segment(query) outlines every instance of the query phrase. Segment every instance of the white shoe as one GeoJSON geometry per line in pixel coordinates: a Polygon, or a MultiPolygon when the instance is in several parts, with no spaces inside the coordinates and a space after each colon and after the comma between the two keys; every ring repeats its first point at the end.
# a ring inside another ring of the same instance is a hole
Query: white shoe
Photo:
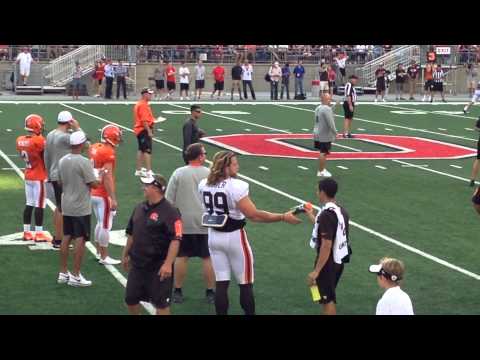
{"type": "Polygon", "coordinates": [[[136,170],[134,174],[136,176],[141,177],[145,177],[145,173],[141,170],[136,170]]]}
{"type": "Polygon", "coordinates": [[[182,102],[184,98],[182,97],[180,97],[180,99],[182,102]]]}
{"type": "Polygon", "coordinates": [[[96,252],[95,257],[97,261],[101,259],[101,257],[99,253],[97,253],[96,252]]]}
{"type": "Polygon", "coordinates": [[[119,260],[114,259],[108,256],[104,259],[100,259],[99,262],[102,265],[117,265],[121,263],[121,261],[119,260]]]}
{"type": "Polygon", "coordinates": [[[387,100],[383,98],[382,101],[384,102],[388,101],[387,100]]]}
{"type": "Polygon", "coordinates": [[[148,170],[150,171],[145,171],[145,176],[143,177],[153,177],[155,175],[152,170],[148,170]]]}
{"type": "Polygon", "coordinates": [[[72,274],[70,276],[67,284],[71,286],[78,287],[87,287],[92,285],[92,281],[86,280],[80,273],[78,277],[77,277],[72,274]]]}
{"type": "Polygon", "coordinates": [[[67,273],[62,273],[61,271],[58,275],[57,282],[59,284],[64,284],[68,282],[71,275],[70,272],[67,271],[67,273]]]}
{"type": "Polygon", "coordinates": [[[321,172],[317,172],[317,176],[320,177],[330,177],[333,175],[325,169],[321,172]]]}
{"type": "Polygon", "coordinates": [[[377,103],[378,101],[378,99],[375,99],[374,102],[377,103]]]}
{"type": "Polygon", "coordinates": [[[426,98],[426,97],[425,95],[422,99],[422,102],[425,102],[426,98]]]}

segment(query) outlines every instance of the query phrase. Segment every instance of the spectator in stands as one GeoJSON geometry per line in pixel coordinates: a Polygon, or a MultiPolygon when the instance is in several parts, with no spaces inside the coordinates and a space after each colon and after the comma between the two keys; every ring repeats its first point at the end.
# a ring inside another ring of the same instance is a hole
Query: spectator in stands
{"type": "Polygon", "coordinates": [[[72,87],[72,96],[73,100],[78,100],[81,84],[82,70],[78,61],[76,61],[75,64],[76,66],[73,74],[72,87]]]}
{"type": "Polygon", "coordinates": [[[166,68],[167,84],[168,94],[166,98],[171,99],[173,93],[174,93],[176,86],[175,87],[176,81],[176,68],[173,66],[172,61],[169,61],[166,68]]]}
{"type": "Polygon", "coordinates": [[[216,66],[213,70],[212,73],[214,77],[214,90],[211,95],[212,99],[217,91],[218,91],[217,99],[221,99],[220,98],[224,89],[224,84],[225,70],[223,66],[219,63],[217,62],[216,66]]]}
{"type": "Polygon", "coordinates": [[[425,67],[424,74],[425,83],[424,88],[424,96],[422,100],[422,101],[426,101],[426,97],[428,93],[429,98],[428,101],[430,101],[432,96],[433,82],[433,66],[429,63],[427,63],[425,67]]]}
{"type": "Polygon", "coordinates": [[[23,85],[24,86],[26,86],[30,72],[31,63],[34,61],[27,47],[23,47],[22,52],[18,55],[16,59],[16,63],[19,64],[19,72],[22,79],[23,85]]]}
{"type": "Polygon", "coordinates": [[[241,82],[243,69],[242,68],[239,61],[232,67],[231,74],[232,78],[231,97],[231,101],[233,101],[233,94],[236,86],[237,90],[238,88],[239,98],[241,100],[243,100],[241,92],[241,88],[240,83],[241,82]]]}
{"type": "Polygon", "coordinates": [[[376,82],[376,87],[375,102],[379,101],[378,100],[378,95],[381,95],[381,100],[385,102],[386,101],[384,97],[385,96],[386,84],[386,70],[384,67],[383,62],[375,72],[376,82]]]}
{"type": "Polygon", "coordinates": [[[415,60],[411,60],[411,64],[407,69],[407,73],[409,81],[409,90],[410,95],[409,100],[415,100],[414,96],[415,92],[415,90],[416,82],[419,70],[419,66],[416,64],[415,60]]]}
{"type": "Polygon", "coordinates": [[[395,71],[396,92],[396,100],[405,100],[403,97],[403,93],[404,89],[403,88],[406,77],[406,73],[404,69],[402,64],[398,64],[397,68],[395,71]]]}
{"type": "Polygon", "coordinates": [[[476,87],[478,73],[475,64],[469,63],[470,64],[465,64],[465,68],[467,79],[467,88],[469,92],[469,96],[471,99],[473,95],[476,87]]]}
{"type": "Polygon", "coordinates": [[[156,90],[156,96],[158,99],[162,99],[165,94],[165,68],[163,62],[164,61],[160,59],[159,61],[159,65],[155,68],[154,73],[154,78],[156,90]]]}
{"type": "Polygon", "coordinates": [[[361,64],[365,63],[366,54],[367,50],[367,46],[365,45],[356,45],[355,49],[356,55],[356,61],[361,64]]]}
{"type": "Polygon", "coordinates": [[[278,100],[278,85],[282,75],[282,71],[280,67],[278,62],[277,61],[270,67],[269,71],[270,81],[271,90],[271,94],[270,96],[271,100],[278,100]]]}
{"type": "Polygon", "coordinates": [[[391,45],[383,45],[383,49],[384,53],[387,53],[391,51],[393,46],[391,45]]]}
{"type": "Polygon", "coordinates": [[[427,63],[431,64],[432,66],[436,61],[436,57],[435,48],[432,46],[430,46],[428,53],[427,51],[426,57],[427,63]]]}
{"type": "Polygon", "coordinates": [[[283,100],[284,89],[286,89],[286,96],[287,100],[290,100],[289,91],[289,80],[291,73],[290,66],[289,68],[289,64],[287,61],[282,68],[282,69],[281,92],[280,99],[283,100]]]}
{"type": "Polygon", "coordinates": [[[105,93],[105,98],[107,99],[111,99],[112,95],[112,91],[114,76],[114,68],[112,64],[112,60],[111,59],[107,59],[106,64],[104,69],[105,73],[106,84],[105,93]]]}
{"type": "Polygon", "coordinates": [[[95,97],[100,97],[101,86],[104,78],[105,76],[105,67],[104,58],[100,59],[102,60],[97,60],[95,66],[93,76],[95,91],[96,92],[95,97]]]}
{"type": "Polygon", "coordinates": [[[249,86],[250,92],[253,100],[256,100],[255,94],[252,83],[253,67],[249,62],[247,59],[242,67],[242,81],[244,96],[245,99],[248,99],[247,90],[247,85],[249,86]]]}
{"type": "Polygon", "coordinates": [[[123,88],[123,96],[125,100],[127,100],[126,79],[128,76],[128,67],[123,64],[121,60],[118,60],[118,64],[114,69],[114,74],[115,72],[117,87],[116,98],[118,101],[120,94],[120,88],[123,88]]]}
{"type": "Polygon", "coordinates": [[[223,62],[223,45],[216,45],[214,50],[213,51],[213,56],[215,60],[216,63],[220,63],[223,62]]]}
{"type": "Polygon", "coordinates": [[[205,67],[203,64],[202,60],[198,60],[198,62],[196,66],[195,67],[195,95],[194,100],[200,100],[202,92],[205,87],[205,71],[206,73],[205,67]]]}
{"type": "Polygon", "coordinates": [[[331,97],[333,97],[333,93],[335,85],[336,77],[336,72],[333,66],[329,65],[328,68],[328,72],[329,88],[329,92],[331,97]]]}
{"type": "Polygon", "coordinates": [[[329,92],[328,73],[328,65],[325,63],[321,63],[319,71],[320,89],[320,94],[324,94],[329,92]]]}
{"type": "Polygon", "coordinates": [[[189,100],[189,80],[190,72],[188,68],[185,64],[185,61],[182,61],[179,70],[180,93],[180,100],[183,100],[183,95],[182,95],[184,92],[186,100],[189,100]]]}
{"type": "Polygon", "coordinates": [[[341,76],[341,84],[343,85],[345,84],[346,72],[346,62],[348,58],[348,57],[345,53],[339,52],[336,57],[335,60],[336,64],[341,76]]]}
{"type": "Polygon", "coordinates": [[[303,81],[305,72],[305,68],[303,67],[302,60],[298,60],[297,64],[294,69],[293,72],[295,76],[295,97],[296,99],[299,94],[303,97],[305,96],[304,94],[304,90],[303,81]]]}

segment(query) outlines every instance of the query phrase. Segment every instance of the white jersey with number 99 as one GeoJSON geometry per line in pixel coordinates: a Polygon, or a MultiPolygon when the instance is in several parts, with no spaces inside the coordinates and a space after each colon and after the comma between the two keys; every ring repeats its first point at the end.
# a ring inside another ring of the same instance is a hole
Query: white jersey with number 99
{"type": "Polygon", "coordinates": [[[249,194],[249,184],[243,181],[235,178],[229,178],[214,185],[207,185],[207,179],[203,179],[199,184],[198,188],[205,211],[210,214],[222,215],[226,214],[231,218],[237,220],[243,220],[245,217],[238,208],[237,203],[243,198],[249,194]]]}

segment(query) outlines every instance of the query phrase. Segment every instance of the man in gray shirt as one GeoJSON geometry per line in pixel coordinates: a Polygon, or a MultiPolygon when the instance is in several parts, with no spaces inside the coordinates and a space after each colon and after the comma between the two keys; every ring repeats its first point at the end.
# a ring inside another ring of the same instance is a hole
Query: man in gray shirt
{"type": "Polygon", "coordinates": [[[321,100],[322,104],[315,109],[315,119],[313,135],[314,139],[314,147],[320,151],[319,160],[319,169],[316,176],[323,177],[332,177],[331,173],[326,170],[326,160],[327,156],[330,152],[332,142],[336,140],[337,130],[335,126],[333,110],[331,104],[331,96],[327,93],[321,94],[321,100]]]}
{"type": "Polygon", "coordinates": [[[183,151],[182,153],[184,161],[188,166],[188,161],[186,158],[186,150],[190,144],[197,143],[201,137],[205,136],[205,132],[199,128],[197,124],[199,120],[202,115],[202,110],[200,105],[192,105],[190,109],[191,113],[190,119],[185,122],[182,129],[183,135],[183,151]]]}
{"type": "Polygon", "coordinates": [[[202,92],[205,86],[205,67],[202,62],[202,60],[198,60],[198,64],[195,67],[195,95],[194,100],[200,100],[202,92]]]}
{"type": "Polygon", "coordinates": [[[84,278],[80,272],[81,264],[85,249],[85,242],[89,240],[90,236],[90,219],[92,211],[90,189],[98,186],[98,182],[96,179],[92,162],[81,154],[87,140],[85,133],[82,131],[77,131],[70,136],[71,153],[66,155],[59,160],[59,180],[62,184],[63,188],[62,198],[63,228],[64,235],[61,246],[60,255],[60,270],[57,281],[59,283],[66,283],[71,286],[82,287],[90,286],[92,282],[84,278]],[[68,254],[70,242],[73,238],[76,242],[72,274],[67,270],[68,254]]]}
{"type": "Polygon", "coordinates": [[[44,159],[46,168],[48,175],[48,180],[50,185],[50,189],[53,189],[56,206],[54,214],[55,234],[52,244],[54,248],[59,249],[63,236],[63,225],[61,200],[62,188],[61,184],[59,183],[58,166],[60,159],[71,151],[70,142],[70,138],[71,134],[69,130],[77,131],[80,130],[79,124],[73,117],[69,111],[63,111],[58,114],[57,122],[58,126],[47,135],[46,142],[46,146],[44,154],[44,159]]]}
{"type": "Polygon", "coordinates": [[[203,166],[206,158],[206,152],[204,146],[199,143],[195,143],[188,146],[185,154],[188,164],[175,170],[171,177],[167,187],[166,198],[173,205],[178,208],[182,215],[183,227],[183,236],[180,245],[180,249],[175,262],[175,288],[173,298],[174,303],[183,303],[182,287],[187,273],[187,262],[190,257],[198,257],[202,258],[203,268],[203,273],[206,284],[206,298],[208,303],[214,304],[214,291],[215,279],[208,246],[208,229],[201,225],[203,211],[202,200],[198,191],[198,186],[200,181],[208,177],[209,169],[203,166]]]}
{"type": "Polygon", "coordinates": [[[118,65],[114,67],[114,72],[116,79],[117,85],[117,89],[116,98],[118,101],[120,94],[120,88],[123,88],[123,96],[125,100],[127,100],[126,79],[128,76],[128,67],[123,64],[121,60],[118,60],[118,65]]]}

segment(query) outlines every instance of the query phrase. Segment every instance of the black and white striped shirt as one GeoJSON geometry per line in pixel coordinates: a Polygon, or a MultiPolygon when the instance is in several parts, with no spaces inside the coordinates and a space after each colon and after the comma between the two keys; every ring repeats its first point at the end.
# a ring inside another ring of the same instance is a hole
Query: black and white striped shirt
{"type": "Polygon", "coordinates": [[[443,70],[440,69],[439,71],[438,69],[433,72],[433,78],[434,82],[439,83],[443,83],[444,75],[444,74],[443,70]]]}
{"type": "Polygon", "coordinates": [[[345,96],[344,101],[348,102],[348,97],[351,97],[352,105],[355,105],[357,98],[356,90],[355,89],[350,82],[346,82],[348,83],[345,86],[345,96]]]}

